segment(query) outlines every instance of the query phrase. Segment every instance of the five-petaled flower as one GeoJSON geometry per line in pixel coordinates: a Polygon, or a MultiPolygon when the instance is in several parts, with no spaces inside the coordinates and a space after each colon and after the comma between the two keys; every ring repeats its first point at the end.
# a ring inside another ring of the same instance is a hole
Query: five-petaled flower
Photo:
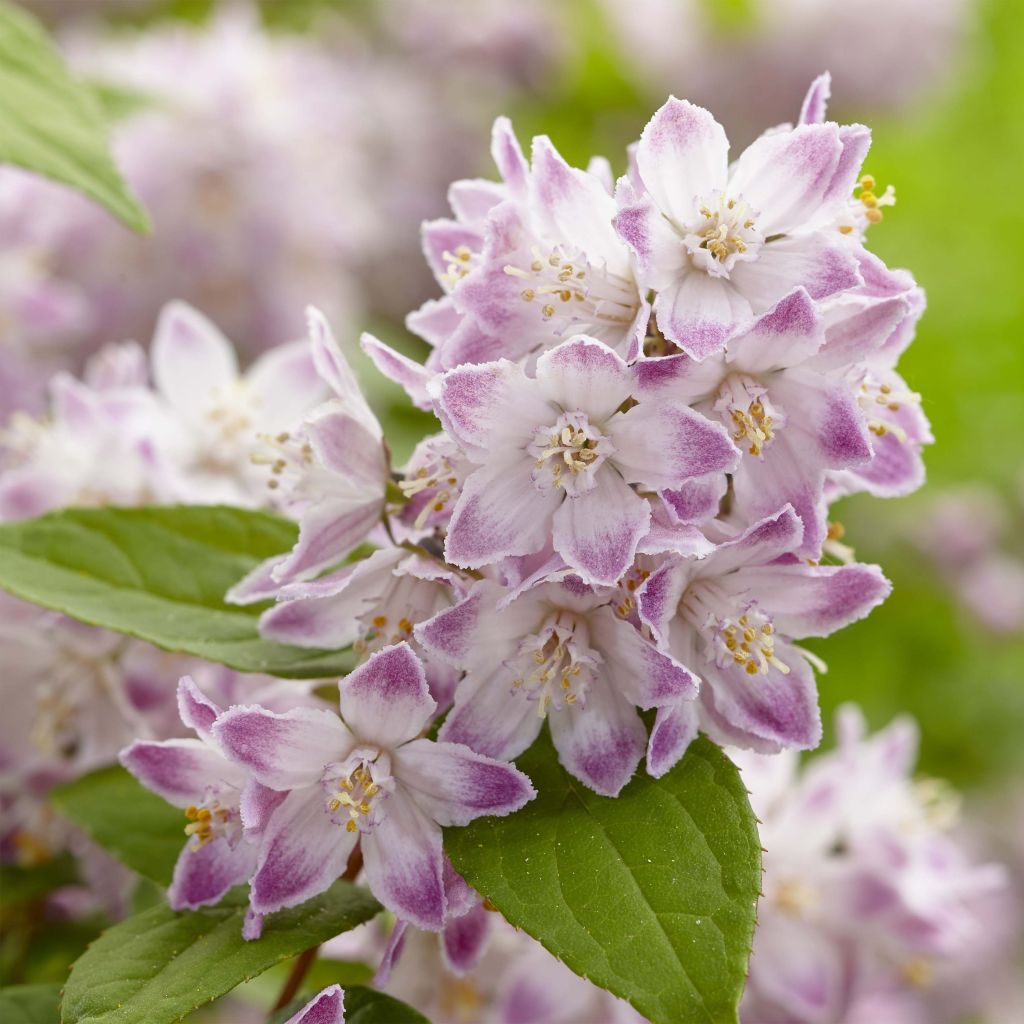
{"type": "Polygon", "coordinates": [[[518,810],[535,795],[529,779],[512,765],[483,756],[462,745],[418,738],[436,710],[420,661],[405,642],[378,651],[340,683],[341,720],[331,712],[302,709],[278,715],[257,706],[232,707],[215,722],[213,732],[229,757],[268,789],[287,794],[266,819],[250,889],[250,907],[256,915],[298,904],[325,890],[343,872],[357,840],[361,843],[366,879],[375,896],[400,917],[424,929],[441,930],[446,916],[441,826],[463,825],[482,815],[504,815],[518,810]]]}

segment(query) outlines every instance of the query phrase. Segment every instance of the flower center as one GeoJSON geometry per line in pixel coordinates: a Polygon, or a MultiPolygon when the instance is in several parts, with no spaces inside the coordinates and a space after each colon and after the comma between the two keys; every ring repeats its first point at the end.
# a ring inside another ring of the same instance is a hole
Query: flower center
{"type": "Polygon", "coordinates": [[[612,272],[605,266],[592,265],[582,252],[569,253],[561,245],[548,252],[535,245],[532,249],[533,258],[527,268],[511,265],[504,266],[505,273],[524,282],[520,296],[523,302],[536,305],[543,322],[553,321],[557,334],[584,331],[601,338],[603,331],[620,332],[631,325],[639,307],[639,295],[635,281],[612,272]]]}
{"type": "Polygon", "coordinates": [[[442,282],[449,287],[454,287],[460,280],[468,275],[474,268],[475,264],[479,262],[477,255],[468,246],[460,245],[452,252],[445,250],[442,254],[442,258],[446,263],[446,271],[441,277],[442,282]]]}
{"type": "Polygon", "coordinates": [[[435,517],[442,516],[453,506],[460,493],[464,474],[454,464],[451,456],[443,451],[431,449],[426,453],[426,460],[397,485],[409,501],[406,511],[415,514],[413,529],[421,529],[435,517]]]}
{"type": "Polygon", "coordinates": [[[512,689],[522,692],[527,699],[538,701],[538,717],[545,717],[550,709],[559,710],[579,704],[583,706],[593,671],[602,661],[601,656],[590,648],[586,624],[562,609],[551,614],[536,634],[526,637],[521,643],[516,654],[506,664],[513,676],[512,689]]]}
{"type": "Polygon", "coordinates": [[[683,241],[695,266],[714,276],[728,277],[736,262],[756,259],[757,253],[764,240],[756,225],[755,213],[742,198],[728,198],[722,191],[716,191],[699,206],[699,219],[691,225],[684,235],[683,241]]]}
{"type": "Polygon", "coordinates": [[[532,478],[537,488],[545,494],[553,488],[562,488],[572,496],[591,490],[595,483],[594,474],[606,458],[614,452],[611,442],[591,424],[584,413],[562,413],[553,426],[538,428],[528,451],[536,460],[532,478]]]}
{"type": "Polygon", "coordinates": [[[739,666],[749,675],[766,674],[771,666],[784,674],[789,674],[790,668],[776,656],[774,651],[775,631],[771,618],[758,609],[756,602],[749,602],[741,608],[737,607],[736,601],[710,580],[697,580],[687,590],[680,603],[680,611],[684,619],[704,636],[708,658],[718,667],[739,666]]]}
{"type": "Polygon", "coordinates": [[[217,798],[209,797],[200,805],[189,805],[185,810],[185,815],[189,823],[184,828],[184,833],[192,839],[191,850],[197,850],[213,839],[223,836],[234,839],[239,830],[237,821],[231,809],[222,806],[217,798]]]}
{"type": "Polygon", "coordinates": [[[334,823],[345,827],[346,831],[368,833],[382,818],[382,804],[395,785],[390,775],[390,759],[388,755],[374,748],[359,748],[344,763],[327,766],[321,783],[327,794],[327,809],[334,823]]]}
{"type": "Polygon", "coordinates": [[[908,439],[906,432],[899,424],[894,414],[899,412],[904,405],[920,405],[921,399],[919,394],[900,388],[894,388],[891,384],[879,380],[868,373],[862,381],[857,395],[859,404],[868,418],[868,429],[879,438],[891,433],[902,443],[906,443],[908,439]]]}
{"type": "Polygon", "coordinates": [[[732,432],[733,440],[744,447],[750,455],[761,456],[764,449],[774,438],[776,430],[785,425],[785,416],[771,404],[766,388],[751,377],[743,374],[731,374],[721,385],[713,408],[732,432]]]}
{"type": "Polygon", "coordinates": [[[251,453],[250,460],[255,465],[269,467],[271,475],[267,482],[268,489],[277,490],[283,481],[292,487],[314,463],[314,455],[312,447],[304,438],[297,437],[286,431],[276,435],[260,434],[258,438],[266,449],[251,453]]]}

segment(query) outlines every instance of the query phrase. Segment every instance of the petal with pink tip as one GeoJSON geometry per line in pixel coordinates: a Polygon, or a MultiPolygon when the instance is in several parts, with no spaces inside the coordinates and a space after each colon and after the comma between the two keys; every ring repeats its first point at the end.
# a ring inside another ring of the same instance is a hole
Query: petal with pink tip
{"type": "Polygon", "coordinates": [[[735,198],[742,197],[757,213],[757,227],[764,237],[786,233],[798,228],[817,214],[838,167],[843,147],[836,124],[808,124],[785,131],[766,133],[752,143],[739,157],[730,181],[729,192],[735,198]]]}
{"type": "Polygon", "coordinates": [[[215,750],[200,740],[186,739],[174,739],[165,741],[136,741],[119,754],[120,763],[146,787],[174,805],[183,808],[202,801],[208,789],[222,786],[241,787],[245,778],[244,770],[228,761],[215,750]]]}
{"type": "Polygon", "coordinates": [[[759,316],[749,328],[731,341],[728,362],[732,367],[751,373],[760,373],[800,364],[815,356],[825,343],[824,327],[812,299],[805,289],[797,288],[777,302],[769,311],[759,316]]]}
{"type": "Polygon", "coordinates": [[[422,365],[417,363],[388,346],[372,335],[365,333],[361,336],[361,347],[382,375],[401,386],[415,405],[426,410],[430,407],[430,399],[427,389],[427,384],[434,375],[422,365]]]}
{"type": "Polygon", "coordinates": [[[653,308],[658,327],[667,338],[695,360],[702,360],[723,348],[733,332],[749,322],[752,312],[749,291],[735,287],[738,276],[735,269],[731,280],[695,271],[684,272],[658,293],[653,308]]]}
{"type": "Polygon", "coordinates": [[[699,706],[697,702],[686,701],[659,708],[649,736],[646,758],[648,774],[655,778],[661,778],[679,762],[697,735],[699,726],[699,706]]]}
{"type": "Polygon", "coordinates": [[[422,663],[405,642],[379,650],[339,683],[340,707],[343,718],[360,742],[368,742],[387,748],[395,748],[412,740],[426,725],[437,706],[430,694],[422,663]]]}
{"type": "Polygon", "coordinates": [[[562,492],[553,489],[546,495],[537,490],[532,478],[533,461],[520,452],[503,459],[497,458],[474,472],[466,479],[450,520],[445,545],[445,558],[449,563],[464,568],[475,568],[494,563],[505,557],[531,554],[541,549],[549,538],[551,518],[563,499],[562,492]]]}
{"type": "Polygon", "coordinates": [[[312,999],[296,1014],[288,1019],[284,1024],[344,1024],[345,1018],[343,1003],[344,992],[339,985],[335,984],[323,990],[312,999]]]}
{"type": "Polygon", "coordinates": [[[400,786],[386,798],[386,815],[371,832],[363,836],[364,871],[370,888],[376,898],[399,917],[420,928],[432,931],[441,931],[444,923],[445,903],[443,880],[442,830],[424,814],[400,786]]]}
{"type": "Polygon", "coordinates": [[[629,701],[600,679],[595,679],[587,691],[585,705],[568,707],[549,716],[552,740],[564,768],[594,791],[605,796],[616,797],[633,775],[644,753],[647,740],[646,728],[629,701]]]}
{"type": "Polygon", "coordinates": [[[827,104],[831,94],[831,75],[826,71],[813,80],[803,101],[798,121],[799,124],[813,124],[825,122],[827,114],[827,104]]]}
{"type": "Polygon", "coordinates": [[[596,472],[595,485],[590,491],[564,500],[554,515],[552,538],[555,549],[586,583],[600,585],[614,585],[633,562],[639,542],[649,529],[652,514],[648,502],[636,494],[611,467],[604,467],[596,472]]]}
{"type": "Polygon", "coordinates": [[[256,865],[256,847],[242,841],[232,848],[225,837],[216,837],[196,849],[191,840],[184,847],[176,863],[172,881],[167,894],[169,904],[172,910],[196,909],[202,906],[216,903],[231,888],[248,880],[256,865]]]}
{"type": "Polygon", "coordinates": [[[260,430],[273,433],[296,424],[305,412],[327,397],[327,388],[317,373],[309,343],[304,341],[276,347],[259,358],[245,374],[244,383],[258,399],[260,430]]]}
{"type": "Polygon", "coordinates": [[[457,976],[463,976],[476,967],[486,947],[490,929],[491,913],[479,904],[467,913],[447,921],[442,932],[442,953],[446,966],[457,976]]]}
{"type": "Polygon", "coordinates": [[[260,842],[258,865],[250,884],[250,907],[256,914],[267,914],[285,907],[295,906],[326,890],[343,872],[359,834],[334,823],[328,812],[323,791],[319,784],[292,791],[272,814],[260,842]]]}
{"type": "Polygon", "coordinates": [[[448,742],[436,743],[422,738],[407,744],[396,753],[393,771],[409,795],[430,818],[445,827],[466,825],[477,817],[485,815],[505,816],[520,809],[536,795],[529,779],[511,764],[478,754],[465,745],[448,742]]]}
{"type": "Polygon", "coordinates": [[[661,211],[681,226],[689,221],[700,198],[725,186],[729,145],[724,130],[707,110],[672,96],[653,116],[643,130],[636,152],[637,167],[644,185],[661,211]]]}
{"type": "Polygon", "coordinates": [[[280,715],[258,706],[234,706],[223,714],[214,725],[214,735],[228,757],[251,772],[258,781],[273,789],[288,790],[318,782],[325,764],[342,760],[355,745],[353,736],[333,712],[308,708],[295,708],[280,715]]]}
{"type": "Polygon", "coordinates": [[[796,639],[812,636],[826,636],[864,617],[888,597],[892,587],[878,566],[862,564],[839,566],[824,566],[799,563],[787,565],[756,566],[740,570],[721,584],[729,594],[746,595],[758,602],[772,618],[777,632],[796,639]]]}
{"type": "Polygon", "coordinates": [[[199,688],[191,676],[185,675],[179,681],[177,691],[177,704],[181,721],[187,727],[192,729],[203,738],[210,738],[212,734],[211,730],[214,722],[223,709],[208,698],[199,688]]]}
{"type": "Polygon", "coordinates": [[[604,657],[602,672],[616,690],[635,706],[646,709],[677,703],[682,700],[692,700],[697,694],[699,680],[689,670],[661,651],[629,623],[617,618],[610,608],[605,607],[592,614],[590,619],[594,646],[604,657]]]}
{"type": "Polygon", "coordinates": [[[615,448],[614,462],[625,480],[647,489],[658,490],[682,486],[690,478],[733,471],[741,455],[722,424],[709,420],[680,401],[656,399],[641,403],[609,423],[608,435],[615,448]]]}
{"type": "Polygon", "coordinates": [[[537,713],[537,704],[511,688],[511,681],[491,673],[478,676],[471,675],[464,678],[456,690],[455,702],[439,732],[439,740],[447,743],[462,744],[477,752],[489,757],[509,759],[517,756],[530,746],[540,732],[543,721],[537,713]]]}
{"type": "Polygon", "coordinates": [[[633,375],[620,356],[602,342],[583,336],[578,336],[545,353],[538,359],[536,371],[537,383],[544,397],[566,411],[583,411],[593,422],[601,422],[609,418],[630,395],[633,389],[633,375]]]}

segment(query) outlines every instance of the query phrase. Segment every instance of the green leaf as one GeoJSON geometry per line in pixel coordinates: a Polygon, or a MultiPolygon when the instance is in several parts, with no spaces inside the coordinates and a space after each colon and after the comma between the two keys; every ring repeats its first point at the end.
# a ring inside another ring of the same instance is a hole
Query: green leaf
{"type": "Polygon", "coordinates": [[[117,859],[140,874],[165,887],[170,884],[175,863],[186,839],[184,832],[185,819],[182,812],[145,788],[121,766],[112,766],[97,770],[56,788],[50,794],[51,801],[64,816],[80,827],[117,859]]]}
{"type": "Polygon", "coordinates": [[[345,990],[344,1004],[346,1024],[429,1024],[427,1018],[408,1005],[387,995],[365,987],[352,987],[345,990]]]}
{"type": "Polygon", "coordinates": [[[751,946],[760,881],[760,846],[755,821],[737,770],[720,749],[702,738],[692,745],[682,762],[660,781],[639,774],[616,800],[598,796],[562,770],[546,735],[516,763],[530,776],[540,795],[520,812],[506,818],[483,818],[466,828],[446,830],[445,847],[457,870],[516,926],[535,937],[577,973],[630,1002],[654,1024],[736,1021],[751,946]]]}
{"type": "Polygon", "coordinates": [[[106,931],[74,964],[64,991],[61,1024],[170,1024],[278,963],[371,919],[381,908],[366,890],[340,880],[322,895],[302,905],[267,917],[261,939],[248,943],[240,936],[246,908],[245,890],[233,890],[218,906],[177,914],[165,906],[152,908],[106,931]]]}
{"type": "Polygon", "coordinates": [[[14,986],[0,990],[0,1020],[5,1024],[52,1024],[59,1019],[60,985],[39,985],[14,986]]]}
{"type": "Polygon", "coordinates": [[[304,678],[338,677],[352,667],[349,655],[275,643],[259,638],[257,623],[260,607],[236,607],[223,602],[225,591],[263,560],[291,548],[297,535],[294,523],[264,513],[220,506],[176,507],[66,509],[32,520],[0,524],[0,586],[16,596],[86,622],[146,640],[166,650],[184,652],[246,672],[262,672],[281,677],[304,678]]]}
{"type": "Polygon", "coordinates": [[[75,884],[78,880],[74,859],[68,854],[63,854],[55,859],[33,867],[22,867],[4,864],[0,866],[0,907],[6,908],[33,901],[60,887],[75,884]]]}
{"type": "Polygon", "coordinates": [[[146,232],[150,226],[145,212],[123,181],[110,156],[104,117],[90,90],[75,83],[42,27],[33,17],[5,1],[0,0],[0,161],[15,164],[70,186],[92,198],[136,231],[146,232]]]}

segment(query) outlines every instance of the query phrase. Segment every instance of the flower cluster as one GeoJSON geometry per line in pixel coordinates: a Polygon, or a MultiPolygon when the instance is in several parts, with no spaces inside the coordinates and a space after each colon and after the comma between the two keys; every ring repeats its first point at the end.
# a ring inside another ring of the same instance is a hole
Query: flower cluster
{"type": "Polygon", "coordinates": [[[0,435],[0,519],[21,519],[69,505],[137,505],[157,502],[228,503],[250,507],[273,503],[260,462],[274,462],[273,445],[328,391],[316,371],[307,341],[272,348],[242,374],[233,346],[207,318],[182,302],[171,302],[160,315],[149,355],[134,343],[107,346],[90,359],[81,380],[61,371],[49,381],[50,412],[37,418],[23,411],[13,415],[0,435]]]}
{"type": "Polygon", "coordinates": [[[121,761],[145,785],[185,811],[187,841],[177,864],[168,897],[173,908],[193,908],[219,900],[231,886],[250,880],[250,909],[246,937],[258,937],[263,915],[302,902],[323,891],[344,872],[358,842],[367,883],[380,901],[404,920],[424,929],[441,931],[451,902],[440,827],[465,825],[480,815],[514,813],[535,795],[528,779],[511,765],[478,754],[463,745],[419,738],[436,710],[421,663],[405,642],[379,650],[340,683],[340,718],[331,711],[300,708],[277,714],[260,705],[236,705],[225,710],[206,697],[189,677],[182,678],[178,692],[181,720],[198,738],[158,742],[138,740],[122,752],[121,761]]]}
{"type": "Polygon", "coordinates": [[[984,958],[990,914],[986,899],[1005,890],[1006,878],[1000,866],[976,864],[951,829],[958,811],[955,795],[935,779],[911,779],[916,753],[916,730],[911,720],[899,719],[869,739],[860,710],[848,705],[838,712],[838,749],[815,758],[801,771],[792,755],[765,758],[747,751],[731,751],[749,787],[765,851],[764,889],[742,1016],[744,1020],[811,1022],[940,1020],[931,1000],[971,962],[984,958]]]}
{"type": "Polygon", "coordinates": [[[425,224],[423,247],[446,294],[410,316],[408,324],[434,347],[423,366],[367,335],[362,343],[375,364],[439,418],[443,431],[423,441],[390,487],[382,435],[318,314],[311,317],[318,363],[338,398],[307,420],[307,460],[288,455],[281,480],[301,525],[297,548],[257,569],[229,595],[238,602],[277,598],[260,623],[265,636],[311,647],[351,643],[363,655],[387,643],[410,641],[425,658],[438,704],[453,703],[438,735],[492,757],[513,758],[529,746],[547,720],[563,766],[600,794],[618,795],[646,755],[650,774],[668,772],[700,729],[716,740],[767,752],[817,746],[820,730],[812,657],[798,642],[842,628],[885,599],[889,586],[875,566],[823,563],[827,550],[846,554],[826,516],[829,500],[861,489],[880,495],[904,494],[922,481],[921,447],[930,437],[917,400],[894,370],[924,304],[909,273],[890,270],[863,246],[866,228],[880,219],[880,198],[860,168],[870,140],[867,128],[825,122],[826,78],[813,83],[797,125],[772,130],[729,165],[725,134],[708,112],[672,98],[650,121],[617,184],[599,159],[583,170],[569,166],[546,138],[537,138],[527,162],[506,120],[496,122],[492,149],[503,181],[457,181],[450,192],[455,218],[425,224]],[[368,537],[384,545],[365,563],[343,562],[368,537]],[[638,711],[655,713],[649,734],[638,711]]]}

